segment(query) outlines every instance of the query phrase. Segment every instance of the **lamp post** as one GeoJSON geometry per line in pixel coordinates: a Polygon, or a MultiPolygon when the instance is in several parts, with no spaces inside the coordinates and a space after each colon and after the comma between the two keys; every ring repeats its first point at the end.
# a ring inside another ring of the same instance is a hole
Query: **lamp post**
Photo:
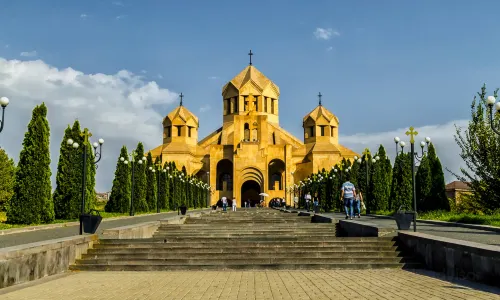
{"type": "MultiPolygon", "coordinates": [[[[131,196],[129,214],[130,216],[134,216],[135,212],[134,203],[134,185],[135,179],[134,181],[135,171],[135,166],[137,153],[134,149],[129,155],[132,168],[131,173],[132,171],[131,182],[131,196]]],[[[129,163],[128,158],[122,157],[120,157],[120,161],[124,163],[124,164],[128,164],[129,163]]],[[[142,159],[137,160],[137,164],[141,164],[147,160],[144,156],[142,159]]]]}
{"type": "MultiPolygon", "coordinates": [[[[365,194],[367,206],[366,207],[366,214],[370,214],[370,206],[371,208],[370,202],[369,191],[370,177],[369,175],[370,163],[373,164],[377,162],[380,158],[379,156],[375,156],[374,158],[371,158],[371,153],[369,149],[365,148],[364,152],[362,153],[365,158],[366,174],[366,183],[365,194]]],[[[355,156],[354,159],[357,163],[361,164],[362,163],[362,159],[355,156]]]]}
{"type": "MultiPolygon", "coordinates": [[[[82,171],[81,204],[81,214],[79,219],[80,223],[79,234],[82,235],[83,233],[83,216],[85,213],[85,197],[86,193],[87,159],[87,148],[90,143],[89,139],[92,135],[86,127],[83,132],[79,135],[83,137],[82,164],[82,171]]],[[[102,146],[104,141],[101,137],[98,141],[93,143],[92,146],[94,149],[94,159],[91,163],[95,165],[101,160],[102,156],[102,146]],[[99,151],[96,149],[99,148],[99,151]]],[[[71,139],[67,139],[67,144],[73,147],[75,150],[79,148],[79,144],[71,139]]]]}
{"type": "MultiPolygon", "coordinates": [[[[409,129],[405,134],[410,137],[410,147],[411,163],[412,185],[412,193],[414,210],[413,221],[413,228],[415,233],[417,229],[416,225],[417,219],[416,182],[415,177],[415,160],[421,161],[427,151],[424,151],[424,147],[428,147],[431,141],[430,137],[426,137],[425,140],[420,143],[421,151],[421,155],[415,152],[414,144],[415,142],[414,137],[419,133],[413,128],[415,127],[410,127],[409,129]]],[[[394,141],[396,145],[396,157],[398,154],[398,149],[397,151],[398,142],[401,147],[401,153],[403,153],[403,149],[405,145],[406,145],[404,141],[400,141],[399,137],[395,137],[394,141]]]]}
{"type": "Polygon", "coordinates": [[[0,100],[0,105],[2,108],[2,119],[0,121],[0,132],[2,132],[4,126],[5,120],[5,110],[9,103],[9,99],[6,97],[1,97],[0,100]]]}
{"type": "Polygon", "coordinates": [[[498,123],[496,124],[497,126],[494,125],[494,119],[493,106],[495,106],[496,112],[498,114],[500,114],[500,102],[496,102],[496,100],[495,96],[488,96],[486,101],[488,106],[489,113],[490,125],[493,131],[498,135],[500,135],[500,131],[499,128],[497,128],[499,124],[498,123]]]}
{"type": "Polygon", "coordinates": [[[154,167],[149,167],[149,170],[155,174],[157,170],[158,172],[157,176],[156,174],[157,180],[157,213],[159,213],[161,212],[160,205],[160,198],[161,190],[160,186],[161,182],[161,175],[162,173],[166,173],[167,170],[162,168],[161,162],[159,162],[154,164],[154,167]]]}
{"type": "MultiPolygon", "coordinates": [[[[207,208],[210,207],[210,194],[206,186],[204,188],[206,191],[206,196],[207,208]]],[[[206,172],[207,180],[206,185],[208,186],[210,183],[210,172],[208,171],[206,172]]]]}

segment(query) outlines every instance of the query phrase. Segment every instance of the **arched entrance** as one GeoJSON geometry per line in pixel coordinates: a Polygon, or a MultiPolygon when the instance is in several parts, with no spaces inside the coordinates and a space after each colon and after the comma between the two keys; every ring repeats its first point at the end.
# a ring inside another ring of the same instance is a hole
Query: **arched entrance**
{"type": "Polygon", "coordinates": [[[250,206],[253,207],[260,202],[260,198],[259,194],[261,193],[261,188],[259,184],[254,180],[248,180],[243,183],[243,184],[241,188],[241,207],[244,207],[244,202],[250,200],[250,206]]]}

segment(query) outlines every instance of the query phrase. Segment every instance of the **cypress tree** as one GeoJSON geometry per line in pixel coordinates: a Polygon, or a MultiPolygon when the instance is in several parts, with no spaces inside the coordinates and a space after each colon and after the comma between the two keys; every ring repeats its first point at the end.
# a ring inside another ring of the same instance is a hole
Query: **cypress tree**
{"type": "MultiPolygon", "coordinates": [[[[161,172],[157,172],[156,174],[157,178],[156,179],[160,184],[159,191],[159,195],[157,195],[160,208],[161,209],[168,209],[168,173],[166,172],[166,168],[168,164],[166,163],[163,167],[161,172]]],[[[159,156],[157,158],[156,156],[155,164],[161,164],[161,160],[159,156]]]]}
{"type": "Polygon", "coordinates": [[[46,118],[47,114],[47,107],[43,103],[33,108],[32,117],[23,141],[23,148],[19,156],[19,161],[16,173],[14,187],[14,193],[9,202],[7,213],[7,222],[14,224],[25,224],[48,223],[54,221],[54,209],[51,191],[50,148],[49,140],[50,134],[49,122],[46,118]]]}
{"type": "Polygon", "coordinates": [[[432,201],[431,191],[432,181],[432,176],[429,157],[427,154],[422,159],[418,168],[416,175],[416,185],[417,203],[417,207],[418,211],[428,211],[431,206],[430,202],[432,201]]]}
{"type": "MultiPolygon", "coordinates": [[[[148,212],[149,210],[148,204],[146,200],[146,193],[147,189],[146,184],[146,163],[138,164],[140,163],[134,163],[135,167],[134,176],[134,210],[137,212],[148,212]]],[[[144,148],[143,144],[139,141],[136,151],[136,161],[141,160],[144,156],[144,148]]]]}
{"type": "Polygon", "coordinates": [[[390,210],[397,210],[401,207],[403,209],[409,210],[413,210],[412,197],[412,189],[411,166],[411,155],[407,153],[404,153],[397,156],[394,163],[391,189],[390,206],[390,210]]]}
{"type": "Polygon", "coordinates": [[[74,165],[74,160],[78,158],[78,151],[74,149],[72,145],[68,145],[67,141],[74,138],[72,128],[68,126],[65,131],[61,144],[56,179],[56,188],[53,195],[54,209],[56,219],[77,219],[80,211],[78,204],[79,204],[79,197],[78,188],[82,184],[78,181],[77,174],[77,165],[74,165]]]}
{"type": "Polygon", "coordinates": [[[107,212],[117,212],[124,213],[128,212],[130,208],[131,184],[131,164],[128,160],[128,151],[125,145],[121,149],[120,154],[118,158],[111,193],[108,202],[106,203],[105,210],[107,212]],[[129,163],[126,164],[119,159],[122,157],[129,163]]]}
{"type": "Polygon", "coordinates": [[[430,193],[431,197],[433,198],[429,208],[431,210],[441,210],[450,211],[450,205],[448,200],[446,196],[445,185],[446,187],[442,166],[440,160],[437,155],[434,147],[432,143],[429,146],[428,157],[429,155],[430,168],[432,176],[432,183],[430,193]]]}
{"type": "Polygon", "coordinates": [[[372,198],[372,209],[376,211],[389,210],[388,204],[391,190],[392,172],[392,168],[390,160],[387,156],[385,149],[381,144],[376,154],[380,159],[373,165],[372,170],[373,171],[372,180],[371,194],[372,198]]]}
{"type": "Polygon", "coordinates": [[[96,164],[94,163],[96,159],[96,152],[95,154],[90,140],[87,146],[87,161],[86,168],[87,166],[86,176],[87,174],[86,183],[86,202],[85,200],[86,211],[87,213],[90,209],[94,209],[97,202],[97,197],[95,189],[95,185],[96,181],[95,182],[96,170],[96,164]]]}
{"type": "Polygon", "coordinates": [[[150,151],[147,155],[146,174],[146,202],[148,203],[148,207],[150,211],[156,211],[157,201],[156,203],[157,195],[157,186],[155,165],[153,163],[153,159],[150,151]]]}
{"type": "Polygon", "coordinates": [[[7,204],[11,198],[13,194],[13,189],[15,181],[15,165],[13,159],[9,157],[4,149],[0,148],[0,211],[5,211],[7,204]]]}

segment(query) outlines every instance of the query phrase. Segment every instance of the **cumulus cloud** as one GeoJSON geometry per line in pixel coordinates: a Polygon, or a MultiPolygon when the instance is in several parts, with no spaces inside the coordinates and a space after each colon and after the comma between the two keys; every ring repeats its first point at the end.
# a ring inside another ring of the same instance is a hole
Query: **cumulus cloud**
{"type": "Polygon", "coordinates": [[[126,15],[119,15],[115,17],[116,20],[120,20],[125,18],[128,16],[126,15]]]}
{"type": "Polygon", "coordinates": [[[329,52],[333,50],[333,47],[331,46],[327,48],[326,51],[329,52]]]}
{"type": "Polygon", "coordinates": [[[220,77],[215,76],[211,76],[209,77],[208,78],[208,79],[215,80],[219,78],[220,77]]]}
{"type": "Polygon", "coordinates": [[[81,20],[82,19],[86,19],[88,16],[88,15],[83,13],[83,14],[80,15],[81,20]]]}
{"type": "Polygon", "coordinates": [[[36,57],[37,55],[37,51],[35,50],[32,51],[22,52],[21,51],[20,56],[25,57],[36,57]]]}
{"type": "Polygon", "coordinates": [[[340,33],[337,31],[331,28],[316,28],[316,29],[313,33],[316,39],[324,40],[328,40],[335,36],[340,36],[340,33]]]}
{"type": "Polygon", "coordinates": [[[124,70],[114,74],[87,74],[71,68],[58,69],[39,60],[31,61],[7,60],[0,57],[0,90],[3,96],[9,97],[11,102],[6,111],[6,120],[4,129],[0,137],[0,145],[17,161],[26,127],[30,119],[33,107],[45,101],[48,108],[48,118],[51,129],[51,153],[53,178],[55,178],[60,146],[65,128],[77,118],[83,127],[87,127],[93,134],[93,139],[104,138],[103,158],[99,164],[96,185],[97,191],[105,191],[111,188],[116,161],[121,146],[125,144],[130,149],[135,148],[138,141],[142,141],[148,150],[161,143],[162,130],[161,125],[163,116],[153,109],[153,105],[163,111],[169,110],[167,106],[175,101],[179,95],[169,90],[159,87],[155,81],[144,81],[143,77],[124,70]]]}
{"type": "Polygon", "coordinates": [[[199,112],[205,112],[211,109],[211,106],[209,105],[203,105],[205,106],[201,106],[199,110],[201,111],[199,112]]]}
{"type": "MultiPolygon", "coordinates": [[[[469,120],[457,120],[445,124],[424,126],[419,128],[414,129],[419,133],[415,138],[415,143],[419,145],[422,140],[427,136],[431,138],[443,167],[446,183],[457,179],[444,168],[447,168],[454,172],[459,172],[460,167],[466,167],[459,155],[461,150],[456,143],[454,137],[456,131],[454,126],[467,127],[469,120]]],[[[366,134],[362,133],[338,137],[342,144],[360,153],[367,147],[373,152],[377,150],[380,144],[383,144],[389,156],[393,162],[396,152],[395,144],[393,138],[397,136],[408,145],[406,150],[409,151],[409,137],[404,134],[409,128],[400,128],[392,131],[366,134]]],[[[420,151],[420,146],[416,146],[417,150],[420,151]]]]}

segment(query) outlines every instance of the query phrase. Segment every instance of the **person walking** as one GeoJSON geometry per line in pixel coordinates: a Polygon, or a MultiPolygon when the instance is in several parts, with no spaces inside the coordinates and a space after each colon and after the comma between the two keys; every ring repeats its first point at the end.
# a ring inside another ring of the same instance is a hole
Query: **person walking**
{"type": "Polygon", "coordinates": [[[311,196],[309,192],[305,195],[304,199],[305,197],[305,207],[308,213],[310,210],[310,204],[311,196]]]}
{"type": "Polygon", "coordinates": [[[356,193],[355,186],[348,180],[342,184],[341,191],[341,201],[343,201],[346,214],[346,219],[353,219],[353,206],[354,198],[356,197],[356,193]]]}
{"type": "Polygon", "coordinates": [[[226,197],[224,197],[226,196],[222,197],[222,201],[223,211],[226,212],[227,212],[227,206],[228,202],[226,197]]]}
{"type": "Polygon", "coordinates": [[[313,199],[313,207],[314,213],[319,213],[319,200],[318,195],[316,192],[313,199]]]}
{"type": "Polygon", "coordinates": [[[236,198],[233,198],[232,203],[232,211],[235,212],[236,212],[236,206],[237,208],[236,203],[236,198]]]}
{"type": "Polygon", "coordinates": [[[360,189],[354,194],[356,194],[354,199],[354,203],[353,205],[356,210],[354,216],[356,216],[356,212],[359,219],[360,218],[361,208],[363,206],[364,206],[362,193],[360,189]]]}

